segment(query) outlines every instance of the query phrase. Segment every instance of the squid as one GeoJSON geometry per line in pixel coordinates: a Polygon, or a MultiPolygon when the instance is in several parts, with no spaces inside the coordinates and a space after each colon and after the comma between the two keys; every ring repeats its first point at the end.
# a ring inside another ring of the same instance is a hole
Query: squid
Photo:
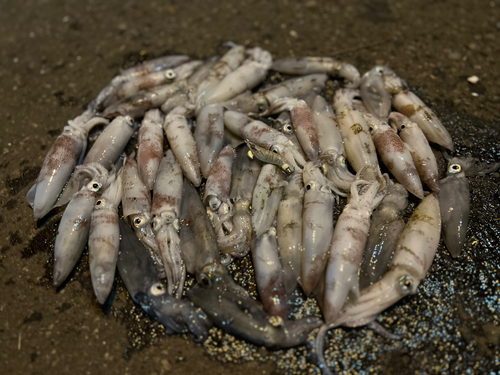
{"type": "Polygon", "coordinates": [[[133,301],[139,305],[146,313],[164,326],[167,334],[182,334],[190,332],[194,335],[196,343],[207,340],[212,324],[205,313],[191,302],[185,299],[177,299],[168,294],[158,275],[157,268],[148,251],[137,238],[132,230],[124,221],[120,219],[119,226],[121,236],[120,249],[117,265],[120,275],[133,301]]]}
{"type": "Polygon", "coordinates": [[[405,224],[402,215],[408,204],[408,191],[400,184],[394,183],[384,175],[388,181],[387,184],[387,193],[378,207],[372,214],[372,221],[360,273],[360,288],[362,289],[377,282],[388,270],[394,254],[398,240],[405,224]]]}
{"type": "Polygon", "coordinates": [[[271,227],[255,240],[255,244],[252,249],[252,259],[255,270],[257,288],[265,311],[272,316],[283,320],[287,320],[286,294],[283,277],[283,270],[280,259],[275,227],[271,227]]]}
{"type": "Polygon", "coordinates": [[[456,258],[460,255],[466,238],[469,220],[470,205],[469,184],[467,176],[482,175],[496,171],[500,167],[500,163],[493,163],[489,164],[483,163],[469,155],[468,157],[456,157],[449,160],[446,177],[440,181],[440,186],[439,201],[443,225],[442,236],[446,246],[451,255],[456,258]]]}
{"type": "Polygon", "coordinates": [[[163,136],[162,117],[161,113],[158,109],[154,109],[147,112],[146,113],[138,133],[138,140],[137,161],[139,174],[142,181],[146,186],[148,190],[152,190],[155,182],[158,170],[163,154],[163,145],[164,141],[163,136]]]}
{"type": "Polygon", "coordinates": [[[381,332],[385,332],[384,328],[375,324],[375,320],[380,313],[406,296],[416,293],[419,285],[425,277],[433,261],[439,242],[441,227],[441,220],[438,199],[435,194],[428,194],[417,207],[403,230],[397,244],[396,249],[389,271],[378,282],[363,290],[355,300],[346,304],[333,320],[326,320],[327,324],[322,326],[317,336],[316,343],[316,350],[323,373],[326,375],[331,373],[323,356],[323,350],[325,335],[328,330],[339,326],[354,327],[368,325],[381,332]]]}
{"type": "Polygon", "coordinates": [[[412,92],[403,90],[393,96],[392,101],[392,105],[399,112],[408,117],[411,121],[416,123],[420,128],[429,142],[435,143],[449,150],[454,151],[454,146],[451,137],[446,129],[442,124],[433,111],[429,108],[412,92]]]}
{"type": "Polygon", "coordinates": [[[255,187],[261,170],[261,162],[257,159],[251,159],[247,156],[249,151],[248,147],[244,146],[238,149],[233,163],[232,172],[231,190],[229,196],[234,208],[234,214],[232,218],[232,230],[224,237],[219,237],[218,240],[219,249],[224,255],[221,261],[224,264],[230,263],[233,257],[243,257],[247,255],[250,250],[250,244],[253,238],[253,234],[251,208],[253,193],[255,187]]]}
{"type": "Polygon", "coordinates": [[[219,252],[217,244],[217,238],[213,227],[209,219],[199,194],[196,189],[188,179],[184,178],[183,187],[183,195],[180,216],[180,240],[181,250],[187,272],[193,274],[202,269],[205,265],[215,263],[219,258],[219,252]]]}
{"type": "Polygon", "coordinates": [[[150,251],[150,254],[154,260],[162,276],[164,276],[163,262],[160,254],[160,250],[151,226],[151,196],[150,192],[139,177],[136,161],[134,159],[135,154],[133,152],[126,160],[123,167],[122,178],[122,201],[123,217],[132,225],[135,232],[140,241],[143,242],[150,251]]]}
{"type": "Polygon", "coordinates": [[[108,120],[98,117],[93,117],[93,112],[88,110],[73,120],[68,121],[68,125],[64,127],[62,134],[57,138],[49,150],[46,156],[36,181],[27,194],[27,201],[33,209],[35,221],[45,216],[53,207],[57,199],[74,170],[76,165],[82,162],[87,146],[87,139],[89,131],[96,125],[108,125],[108,120]]]}
{"type": "Polygon", "coordinates": [[[128,116],[119,116],[110,123],[99,136],[85,158],[84,163],[86,164],[96,162],[100,163],[109,170],[114,164],[121,154],[135,131],[133,119],[128,116]]]}
{"type": "Polygon", "coordinates": [[[319,91],[323,89],[328,78],[326,74],[313,74],[305,76],[290,79],[261,90],[254,94],[249,91],[243,93],[230,100],[221,104],[228,110],[241,112],[253,117],[266,116],[277,114],[280,110],[280,106],[274,105],[277,100],[283,98],[297,98],[312,90],[319,91]]]}
{"type": "Polygon", "coordinates": [[[357,93],[353,90],[341,89],[336,92],[334,100],[334,106],[344,143],[347,159],[354,170],[358,172],[365,167],[372,169],[377,176],[381,176],[377,156],[376,149],[371,137],[368,126],[361,112],[357,111],[352,108],[352,100],[357,93]]]}
{"type": "Polygon", "coordinates": [[[344,191],[349,191],[351,183],[354,182],[355,177],[348,169],[346,161],[346,156],[343,139],[337,119],[332,109],[321,95],[316,95],[312,102],[312,110],[313,118],[318,134],[318,138],[320,150],[320,158],[323,163],[322,167],[328,179],[338,188],[344,191]]]}
{"type": "Polygon", "coordinates": [[[360,73],[353,65],[336,60],[330,57],[305,57],[301,59],[293,58],[287,58],[276,61],[272,64],[272,69],[278,72],[293,75],[302,75],[318,73],[325,73],[335,78],[342,78],[344,81],[344,86],[347,88],[357,88],[360,83],[360,73]]]}
{"type": "Polygon", "coordinates": [[[309,333],[321,325],[321,321],[313,317],[306,317],[295,321],[291,320],[283,321],[283,319],[271,316],[265,313],[255,300],[251,298],[245,289],[236,284],[223,266],[216,262],[205,266],[196,273],[197,284],[187,292],[188,299],[203,309],[214,324],[225,332],[258,346],[264,346],[269,349],[285,349],[305,344],[309,333]]]}
{"type": "Polygon", "coordinates": [[[380,156],[383,162],[392,174],[407,190],[418,198],[423,199],[424,195],[421,181],[409,150],[393,128],[392,128],[384,121],[377,120],[373,115],[367,114],[364,117],[369,127],[373,141],[380,156]]]}
{"type": "Polygon", "coordinates": [[[252,203],[252,224],[254,233],[257,238],[261,236],[272,224],[277,213],[283,192],[283,186],[285,185],[283,173],[275,165],[269,164],[265,164],[261,170],[253,192],[252,203]]]}
{"type": "Polygon", "coordinates": [[[173,110],[166,117],[163,127],[171,148],[183,171],[187,178],[197,187],[201,184],[201,178],[200,161],[196,143],[185,116],[173,110]]]}
{"type": "Polygon", "coordinates": [[[300,166],[305,165],[305,161],[303,156],[297,149],[295,145],[283,134],[267,125],[259,121],[253,121],[246,124],[241,119],[238,121],[224,121],[227,128],[238,136],[242,138],[250,141],[276,154],[281,156],[294,171],[300,172],[301,170],[300,166]]]}
{"type": "Polygon", "coordinates": [[[400,138],[404,141],[411,154],[421,180],[423,182],[434,192],[439,192],[440,186],[437,162],[433,152],[425,136],[417,124],[411,121],[405,116],[396,112],[392,112],[389,117],[389,124],[394,128],[398,130],[400,138]]]}
{"type": "Polygon", "coordinates": [[[365,249],[370,227],[370,218],[372,211],[378,204],[383,196],[376,198],[380,184],[376,181],[369,182],[362,180],[357,180],[351,186],[351,194],[349,202],[345,207],[336,224],[331,243],[330,255],[326,270],[324,297],[324,314],[326,323],[331,323],[336,319],[350,292],[355,297],[359,296],[359,284],[358,273],[361,266],[362,258],[365,249]]]}
{"type": "Polygon", "coordinates": [[[100,197],[96,201],[91,215],[89,239],[88,241],[89,255],[89,263],[93,288],[97,299],[100,304],[104,304],[110,293],[113,285],[118,254],[120,241],[120,237],[118,209],[122,196],[122,186],[121,175],[119,172],[117,176],[110,184],[100,197]]]}
{"type": "Polygon", "coordinates": [[[391,108],[391,96],[386,89],[384,79],[384,70],[381,66],[376,66],[364,74],[361,79],[360,88],[360,94],[364,104],[370,113],[377,118],[381,120],[387,119],[391,108]]]}
{"type": "Polygon", "coordinates": [[[88,239],[90,227],[91,216],[94,206],[95,201],[101,191],[107,188],[111,180],[107,169],[97,162],[76,167],[74,174],[76,181],[90,181],[74,194],[66,208],[60,222],[55,242],[54,251],[54,259],[53,286],[60,286],[66,279],[80,258],[88,239]]]}
{"type": "Polygon", "coordinates": [[[328,261],[328,257],[334,231],[333,212],[335,197],[331,190],[326,182],[328,181],[312,163],[308,163],[305,168],[303,178],[305,188],[304,203],[302,217],[302,234],[304,250],[302,253],[301,268],[301,284],[306,296],[310,295],[322,277],[328,261]]]}
{"type": "Polygon", "coordinates": [[[100,111],[104,110],[116,101],[118,92],[122,89],[122,87],[130,81],[141,79],[142,77],[152,73],[159,73],[176,67],[189,61],[190,57],[183,55],[171,55],[147,61],[131,68],[122,71],[121,74],[113,78],[111,82],[99,93],[93,105],[95,109],[100,111]]]}
{"type": "Polygon", "coordinates": [[[304,250],[303,245],[302,214],[303,210],[304,190],[301,174],[295,174],[289,178],[285,191],[284,197],[279,205],[277,220],[277,237],[279,248],[279,253],[283,269],[283,275],[285,290],[287,294],[292,293],[296,288],[299,282],[301,273],[301,255],[304,250]]]}
{"type": "Polygon", "coordinates": [[[228,100],[246,91],[252,89],[262,82],[266,78],[268,71],[272,64],[272,56],[269,52],[258,47],[246,51],[250,56],[243,64],[223,78],[219,84],[214,89],[207,93],[205,100],[205,104],[220,103],[228,100]]]}
{"type": "Polygon", "coordinates": [[[179,218],[181,206],[183,177],[181,168],[177,162],[172,151],[168,150],[163,157],[159,167],[158,176],[154,186],[151,212],[152,214],[152,228],[159,247],[168,283],[168,293],[173,294],[176,289],[176,295],[179,299],[182,294],[186,271],[182,258],[180,247],[180,239],[178,233],[180,229],[179,218]]]}
{"type": "Polygon", "coordinates": [[[196,128],[194,133],[194,137],[199,153],[201,171],[204,177],[208,179],[211,168],[222,148],[224,143],[224,118],[223,109],[220,104],[212,104],[202,107],[198,114],[196,121],[196,128]]]}
{"type": "Polygon", "coordinates": [[[232,231],[232,224],[231,220],[234,213],[234,209],[232,204],[229,199],[229,195],[231,187],[231,176],[233,160],[235,155],[234,149],[228,144],[220,153],[214,163],[205,185],[203,200],[207,208],[207,212],[213,222],[217,236],[223,241],[226,232],[232,231]]]}

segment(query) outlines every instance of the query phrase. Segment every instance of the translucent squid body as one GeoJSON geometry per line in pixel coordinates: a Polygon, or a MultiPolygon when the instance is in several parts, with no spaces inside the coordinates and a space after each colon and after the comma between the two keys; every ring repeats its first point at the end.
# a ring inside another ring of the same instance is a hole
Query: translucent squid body
{"type": "Polygon", "coordinates": [[[393,96],[392,103],[396,110],[409,118],[413,122],[417,124],[425,135],[428,141],[434,143],[438,144],[449,150],[454,151],[453,142],[448,132],[437,117],[433,111],[429,108],[412,92],[403,90],[393,96]]]}
{"type": "Polygon", "coordinates": [[[166,116],[164,124],[164,129],[171,148],[183,171],[187,178],[197,187],[201,184],[201,178],[200,161],[194,137],[188,125],[187,119],[184,115],[175,113],[175,109],[166,116]]]}
{"type": "Polygon", "coordinates": [[[261,169],[261,162],[257,159],[252,159],[248,157],[249,148],[244,145],[238,149],[233,163],[231,189],[229,197],[234,207],[234,214],[232,218],[232,229],[226,236],[217,238],[220,251],[226,255],[222,260],[223,264],[231,261],[233,257],[244,257],[250,250],[250,244],[253,238],[251,207],[253,192],[257,182],[261,169]]]}
{"type": "Polygon", "coordinates": [[[233,148],[229,145],[220,152],[212,167],[205,186],[203,201],[207,207],[207,211],[213,222],[218,239],[223,242],[227,232],[228,234],[232,229],[232,217],[234,214],[234,209],[232,204],[229,199],[229,195],[231,187],[231,177],[233,160],[235,155],[233,148]]]}
{"type": "Polygon", "coordinates": [[[133,153],[127,158],[123,167],[122,178],[122,199],[123,217],[130,222],[137,236],[147,247],[151,251],[151,255],[155,261],[163,277],[163,266],[159,248],[151,226],[151,194],[140,178],[138,172],[137,165],[133,153]]]}
{"type": "Polygon", "coordinates": [[[347,88],[357,88],[360,83],[360,73],[353,65],[333,59],[329,57],[305,57],[300,59],[292,58],[287,58],[273,62],[272,69],[281,73],[296,75],[303,75],[317,73],[325,73],[336,78],[340,78],[344,79],[344,86],[347,88]]]}
{"type": "Polygon", "coordinates": [[[252,257],[256,278],[256,282],[260,297],[262,301],[264,310],[269,314],[280,318],[285,321],[287,317],[286,296],[283,277],[283,270],[280,259],[275,227],[270,227],[266,232],[256,239],[255,244],[252,248],[252,257]]]}
{"type": "Polygon", "coordinates": [[[74,174],[75,180],[82,183],[91,180],[73,195],[62,216],[56,237],[54,251],[54,263],[53,282],[54,286],[58,286],[62,284],[76,264],[80,257],[87,242],[89,233],[91,216],[96,198],[102,190],[106,189],[110,181],[107,169],[99,163],[92,163],[76,167],[74,174]]]}
{"type": "Polygon", "coordinates": [[[140,178],[149,190],[152,190],[155,182],[158,170],[163,154],[163,145],[164,141],[163,136],[163,124],[161,112],[157,109],[153,109],[146,113],[138,133],[138,140],[137,161],[140,178]]]}
{"type": "Polygon", "coordinates": [[[383,68],[379,66],[376,66],[364,74],[361,79],[360,88],[360,94],[364,104],[370,113],[379,119],[384,120],[388,117],[391,107],[391,96],[386,89],[383,76],[384,72],[383,68]]]}
{"type": "Polygon", "coordinates": [[[411,193],[421,199],[424,197],[422,184],[410,152],[403,141],[399,137],[394,129],[391,128],[385,121],[381,121],[369,114],[365,114],[365,119],[372,135],[372,139],[383,162],[398,181],[411,193]]]}
{"type": "Polygon", "coordinates": [[[122,185],[121,176],[119,173],[116,178],[96,201],[91,216],[90,230],[88,243],[89,251],[89,264],[94,292],[100,304],[104,304],[109,295],[113,285],[120,241],[120,237],[118,209],[122,196],[122,185]]]}
{"type": "Polygon", "coordinates": [[[400,184],[394,183],[387,178],[387,194],[372,215],[372,222],[360,273],[360,285],[361,289],[369,286],[378,281],[388,270],[394,254],[398,240],[405,224],[402,218],[402,211],[408,206],[408,191],[400,184]]]}
{"type": "Polygon", "coordinates": [[[342,136],[338,122],[332,109],[321,95],[316,95],[312,103],[312,111],[314,123],[317,129],[320,152],[320,158],[323,163],[323,168],[328,179],[338,188],[344,191],[349,191],[351,183],[354,182],[355,176],[347,169],[346,156],[342,136]]]}
{"type": "Polygon", "coordinates": [[[304,193],[302,177],[299,173],[291,176],[285,189],[284,197],[279,205],[277,220],[277,237],[279,248],[279,253],[284,273],[283,276],[286,294],[290,294],[295,290],[299,282],[301,271],[301,260],[303,249],[302,217],[304,193]]]}
{"type": "Polygon", "coordinates": [[[108,120],[98,117],[92,118],[94,112],[86,111],[80,116],[71,121],[68,121],[68,125],[64,127],[62,134],[57,138],[49,150],[46,156],[39,174],[35,183],[29,191],[27,195],[27,200],[34,210],[34,219],[37,220],[45,216],[53,207],[58,197],[74,170],[76,165],[83,160],[83,157],[87,147],[87,141],[88,133],[94,126],[102,124],[107,124],[108,120]]]}
{"type": "Polygon", "coordinates": [[[222,103],[225,108],[231,111],[238,111],[254,117],[274,115],[282,111],[281,105],[276,105],[277,101],[282,98],[297,98],[312,90],[319,91],[324,88],[327,78],[327,74],[312,74],[306,76],[290,79],[261,90],[254,94],[248,91],[228,101],[222,103]]]}
{"type": "Polygon", "coordinates": [[[304,249],[302,253],[301,268],[301,284],[305,294],[309,296],[320,280],[324,273],[328,260],[328,256],[334,230],[333,219],[333,212],[335,197],[328,185],[327,180],[312,163],[308,163],[305,167],[303,177],[305,190],[303,211],[302,218],[303,243],[304,249]]]}
{"type": "Polygon", "coordinates": [[[324,314],[326,323],[331,323],[336,319],[350,292],[355,296],[359,296],[359,282],[358,275],[370,227],[370,218],[373,208],[377,206],[381,199],[375,200],[379,187],[378,181],[369,182],[357,179],[351,186],[351,194],[349,202],[343,211],[336,224],[331,244],[330,254],[326,271],[324,298],[324,314]]]}
{"type": "Polygon", "coordinates": [[[381,176],[378,162],[376,149],[371,137],[368,126],[361,112],[352,108],[352,100],[357,93],[353,90],[341,89],[336,92],[334,100],[334,106],[344,143],[347,159],[352,167],[357,173],[365,167],[371,168],[377,175],[381,176]]]}
{"type": "Polygon", "coordinates": [[[389,124],[398,130],[400,138],[404,141],[411,154],[413,160],[421,180],[430,188],[435,192],[439,192],[439,188],[440,188],[437,162],[433,152],[424,134],[417,124],[411,121],[405,116],[397,112],[392,112],[389,117],[389,124]]]}
{"type": "Polygon", "coordinates": [[[175,289],[177,297],[181,297],[186,273],[182,258],[180,247],[180,240],[178,232],[180,228],[179,219],[181,206],[183,177],[182,171],[172,151],[168,150],[165,154],[160,164],[157,179],[154,185],[152,207],[152,226],[160,251],[168,282],[168,292],[172,295],[175,289]]]}

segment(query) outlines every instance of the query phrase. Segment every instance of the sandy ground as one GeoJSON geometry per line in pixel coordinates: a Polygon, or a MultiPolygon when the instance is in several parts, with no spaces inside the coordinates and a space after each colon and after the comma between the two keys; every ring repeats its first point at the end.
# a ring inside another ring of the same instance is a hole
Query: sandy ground
{"type": "MultiPolygon", "coordinates": [[[[202,0],[188,1],[0,0],[0,170],[2,182],[0,186],[0,374],[225,374],[234,373],[263,374],[306,371],[304,349],[270,354],[261,349],[251,349],[253,361],[239,360],[227,338],[206,347],[192,342],[192,337],[167,337],[132,303],[118,280],[113,305],[101,308],[93,296],[86,255],[66,286],[57,293],[51,285],[52,252],[58,216],[38,230],[24,196],[36,177],[46,153],[68,119],[75,118],[120,69],[138,61],[170,53],[183,53],[202,59],[223,51],[221,45],[225,40],[269,49],[276,57],[314,55],[335,56],[353,63],[363,72],[375,64],[388,64],[411,84],[444,121],[460,154],[472,153],[486,160],[500,160],[500,2],[463,0],[375,1],[224,1],[202,0]],[[478,84],[467,83],[467,76],[478,75],[478,84]]],[[[431,272],[417,295],[404,300],[385,314],[381,321],[392,329],[409,332],[406,340],[393,344],[365,329],[338,330],[330,334],[329,359],[337,363],[337,370],[353,373],[368,371],[403,374],[426,373],[493,373],[500,367],[499,282],[500,201],[497,175],[471,179],[472,203],[470,231],[466,249],[460,258],[453,260],[441,244],[431,272]]]]}

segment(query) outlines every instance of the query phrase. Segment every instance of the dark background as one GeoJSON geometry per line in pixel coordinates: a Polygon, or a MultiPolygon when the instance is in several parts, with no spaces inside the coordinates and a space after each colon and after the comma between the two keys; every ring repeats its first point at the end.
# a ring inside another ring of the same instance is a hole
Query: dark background
{"type": "MultiPolygon", "coordinates": [[[[0,0],[0,183],[0,373],[5,374],[204,374],[305,372],[305,350],[272,353],[232,343],[224,336],[205,347],[192,343],[192,337],[166,337],[132,303],[119,283],[113,307],[102,309],[94,299],[86,257],[64,289],[58,293],[51,286],[52,254],[57,218],[38,231],[24,197],[34,181],[50,145],[61,132],[67,120],[76,117],[122,67],[167,53],[182,53],[203,59],[223,51],[222,42],[229,41],[269,49],[276,57],[316,55],[333,56],[354,63],[362,73],[375,64],[387,64],[403,77],[444,121],[460,154],[472,153],[482,159],[500,161],[499,135],[500,127],[500,1],[445,0],[305,1],[244,1],[30,0],[22,1],[0,0]],[[232,364],[241,354],[240,349],[255,360],[239,365],[232,364]],[[466,81],[473,74],[481,79],[475,86],[466,81]],[[278,371],[272,357],[278,358],[278,371]]],[[[381,321],[392,330],[409,332],[407,340],[393,344],[365,329],[333,331],[328,356],[338,363],[338,369],[354,373],[362,370],[402,374],[455,372],[485,373],[500,368],[499,289],[499,174],[471,179],[472,208],[469,238],[463,256],[453,261],[441,244],[433,268],[416,296],[406,299],[387,312],[381,321]]]]}

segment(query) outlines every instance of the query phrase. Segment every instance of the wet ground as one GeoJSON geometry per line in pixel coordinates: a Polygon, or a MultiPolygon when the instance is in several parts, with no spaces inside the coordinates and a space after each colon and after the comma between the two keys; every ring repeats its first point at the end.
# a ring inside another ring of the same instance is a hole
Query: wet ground
{"type": "MultiPolygon", "coordinates": [[[[335,56],[355,64],[362,72],[375,64],[388,64],[411,84],[444,121],[460,154],[472,153],[485,160],[500,160],[500,2],[463,0],[375,1],[220,1],[52,0],[0,1],[0,180],[0,374],[37,374],[58,373],[87,374],[203,374],[308,372],[305,349],[267,354],[265,350],[246,347],[215,331],[206,347],[193,343],[191,337],[167,337],[132,303],[117,280],[113,305],[100,308],[93,295],[86,256],[70,280],[58,294],[51,285],[51,262],[57,217],[38,230],[24,196],[36,177],[46,152],[68,119],[74,118],[120,69],[144,59],[170,53],[185,53],[202,59],[221,52],[221,42],[228,41],[267,48],[277,57],[311,55],[335,56]],[[481,79],[475,84],[467,83],[467,77],[476,75],[481,79]]],[[[472,209],[469,236],[463,255],[453,260],[442,245],[429,274],[416,296],[408,297],[384,314],[380,321],[394,331],[408,333],[403,342],[390,342],[365,329],[331,331],[328,358],[341,371],[409,374],[420,373],[495,373],[500,367],[500,279],[499,268],[500,219],[499,175],[471,178],[472,209]]]]}

